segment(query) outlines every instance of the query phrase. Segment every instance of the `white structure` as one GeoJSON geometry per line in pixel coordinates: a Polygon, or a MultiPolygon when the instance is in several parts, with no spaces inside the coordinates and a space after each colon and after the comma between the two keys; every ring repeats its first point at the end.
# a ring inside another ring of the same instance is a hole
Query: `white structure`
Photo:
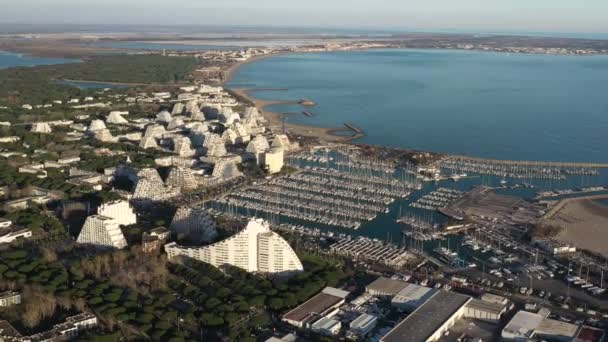
{"type": "Polygon", "coordinates": [[[173,145],[174,153],[175,153],[181,157],[191,157],[195,155],[196,151],[192,149],[192,146],[190,138],[181,136],[173,139],[173,145]]]}
{"type": "Polygon", "coordinates": [[[436,291],[437,290],[415,284],[407,283],[406,287],[401,290],[393,297],[391,301],[391,305],[403,311],[411,312],[415,310],[423,304],[428,300],[435,294],[436,291]]]}
{"type": "Polygon", "coordinates": [[[180,207],[175,214],[169,229],[177,235],[184,235],[203,242],[207,242],[211,241],[217,237],[216,223],[210,215],[204,210],[184,207],[180,207]]]}
{"type": "Polygon", "coordinates": [[[139,146],[142,149],[154,148],[158,148],[158,145],[156,139],[153,137],[145,137],[141,139],[139,146]]]}
{"type": "Polygon", "coordinates": [[[350,323],[349,333],[356,335],[360,337],[363,337],[372,331],[375,327],[378,321],[378,319],[376,316],[364,313],[358,317],[350,323]]]}
{"type": "Polygon", "coordinates": [[[38,122],[32,124],[31,129],[30,131],[33,133],[40,133],[47,134],[52,132],[52,130],[49,124],[45,122],[38,122]]]}
{"type": "Polygon", "coordinates": [[[88,128],[89,133],[90,132],[94,132],[106,129],[107,128],[104,122],[101,120],[95,119],[97,120],[92,120],[88,128]]]}
{"type": "Polygon", "coordinates": [[[259,135],[252,139],[247,146],[246,151],[252,158],[256,160],[259,164],[263,157],[263,153],[270,148],[268,141],[264,136],[259,135]]]}
{"type": "Polygon", "coordinates": [[[11,243],[20,238],[24,239],[32,237],[32,233],[31,230],[27,229],[24,229],[16,231],[11,231],[7,233],[0,233],[4,235],[0,235],[0,244],[7,243],[11,243]]]}
{"type": "Polygon", "coordinates": [[[21,297],[20,293],[12,291],[8,291],[0,293],[0,307],[6,307],[19,304],[21,303],[21,297]]]}
{"type": "Polygon", "coordinates": [[[302,264],[290,245],[278,234],[270,230],[268,223],[260,219],[255,219],[250,221],[244,230],[227,239],[212,245],[198,248],[192,248],[180,247],[174,243],[164,246],[169,258],[174,258],[178,256],[185,256],[208,263],[217,267],[225,265],[230,265],[241,268],[249,272],[258,272],[272,274],[287,274],[304,270],[302,264]]]}
{"type": "Polygon", "coordinates": [[[137,222],[137,217],[133,209],[128,201],[124,200],[120,200],[116,201],[103,204],[98,208],[98,215],[112,218],[117,224],[126,226],[134,224],[137,222]]]}
{"type": "Polygon", "coordinates": [[[179,193],[178,189],[169,188],[165,186],[160,176],[156,170],[152,168],[147,168],[139,171],[137,175],[138,179],[133,195],[133,199],[138,200],[161,201],[177,196],[179,193]]]}
{"type": "Polygon", "coordinates": [[[281,148],[286,151],[290,151],[292,147],[292,144],[291,144],[287,135],[283,134],[279,134],[274,137],[271,147],[276,148],[281,148]]]}
{"type": "Polygon", "coordinates": [[[184,127],[184,125],[185,125],[183,120],[179,118],[173,118],[168,124],[167,129],[170,130],[175,130],[184,127]]]}
{"type": "Polygon", "coordinates": [[[116,111],[112,111],[108,116],[106,119],[106,122],[110,124],[127,124],[128,122],[129,121],[122,117],[121,112],[116,111]]]}
{"type": "Polygon", "coordinates": [[[167,124],[172,121],[173,117],[172,116],[168,111],[164,110],[160,112],[159,112],[156,117],[156,120],[161,123],[167,124]]]}
{"type": "Polygon", "coordinates": [[[160,138],[164,134],[166,133],[164,126],[156,124],[152,124],[147,126],[144,134],[144,137],[160,138]]]}
{"type": "Polygon", "coordinates": [[[179,115],[183,114],[185,106],[181,103],[176,103],[173,107],[171,114],[172,115],[179,115]]]}
{"type": "Polygon", "coordinates": [[[170,170],[168,176],[166,180],[166,185],[172,188],[183,190],[192,190],[198,188],[198,183],[191,169],[186,167],[175,167],[170,170]]]}
{"type": "Polygon", "coordinates": [[[503,330],[501,335],[504,341],[528,341],[532,339],[537,339],[541,340],[546,339],[554,341],[571,341],[574,337],[578,329],[576,325],[560,321],[549,319],[541,315],[525,311],[518,311],[515,315],[503,330]]]}
{"type": "Polygon", "coordinates": [[[341,322],[337,320],[326,317],[322,317],[322,318],[318,320],[312,324],[311,329],[316,332],[329,336],[333,336],[339,334],[341,327],[341,322]]]}
{"type": "Polygon", "coordinates": [[[83,227],[77,239],[78,243],[86,244],[101,247],[107,247],[121,249],[127,247],[127,243],[117,222],[112,218],[99,215],[88,216],[83,227]]]}
{"type": "Polygon", "coordinates": [[[278,147],[279,148],[272,148],[266,151],[263,155],[261,162],[261,166],[264,170],[270,174],[274,174],[280,172],[284,165],[284,152],[282,148],[278,147]]]}

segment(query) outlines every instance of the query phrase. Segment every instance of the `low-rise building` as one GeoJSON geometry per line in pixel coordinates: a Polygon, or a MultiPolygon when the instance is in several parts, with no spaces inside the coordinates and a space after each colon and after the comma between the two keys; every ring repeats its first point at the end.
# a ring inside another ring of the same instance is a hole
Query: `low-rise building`
{"type": "Polygon", "coordinates": [[[503,315],[507,310],[507,306],[504,304],[486,301],[478,299],[472,299],[466,306],[465,316],[469,318],[473,318],[493,323],[498,323],[503,315]]]}
{"type": "Polygon", "coordinates": [[[5,307],[20,304],[21,302],[21,297],[20,293],[12,291],[5,291],[7,292],[0,293],[0,307],[5,307]]]}
{"type": "Polygon", "coordinates": [[[391,303],[392,306],[397,308],[402,311],[411,312],[415,310],[423,304],[433,296],[437,290],[422,286],[410,283],[406,283],[406,287],[400,291],[392,298],[391,303]]]}
{"type": "Polygon", "coordinates": [[[338,312],[341,305],[345,303],[345,299],[349,293],[345,291],[329,287],[327,287],[319,293],[297,307],[282,316],[282,320],[292,325],[300,328],[309,327],[311,323],[320,317],[332,317],[338,312]]]}
{"type": "Polygon", "coordinates": [[[340,332],[341,326],[341,322],[337,320],[330,318],[326,317],[322,317],[311,325],[311,329],[315,332],[323,334],[328,336],[332,336],[336,335],[340,332]]]}
{"type": "Polygon", "coordinates": [[[18,229],[20,230],[10,231],[11,230],[7,231],[0,230],[0,244],[5,243],[11,243],[19,239],[26,239],[32,237],[32,233],[31,230],[27,229],[18,229]]]}
{"type": "Polygon", "coordinates": [[[560,321],[549,319],[538,314],[525,311],[518,311],[515,315],[502,331],[501,335],[504,341],[527,341],[531,339],[546,339],[554,341],[572,341],[578,330],[576,325],[560,321]]]}
{"type": "Polygon", "coordinates": [[[465,315],[465,306],[471,299],[471,297],[464,295],[446,291],[438,291],[425,303],[413,312],[402,321],[386,335],[380,339],[380,342],[433,342],[439,340],[443,334],[447,331],[460,319],[465,315]]]}
{"type": "Polygon", "coordinates": [[[393,297],[408,286],[408,283],[400,280],[385,278],[387,277],[380,277],[365,287],[367,292],[374,296],[383,297],[393,297]]]}
{"type": "Polygon", "coordinates": [[[378,317],[365,313],[364,313],[351,322],[349,328],[349,332],[348,330],[349,335],[353,335],[359,337],[363,337],[370,333],[376,326],[378,321],[378,317]]]}

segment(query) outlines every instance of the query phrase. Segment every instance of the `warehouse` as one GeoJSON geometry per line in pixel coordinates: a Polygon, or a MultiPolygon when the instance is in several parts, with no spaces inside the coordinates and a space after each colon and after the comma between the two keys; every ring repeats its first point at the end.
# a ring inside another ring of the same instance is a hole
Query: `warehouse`
{"type": "Polygon", "coordinates": [[[408,286],[408,283],[400,280],[391,279],[384,277],[380,277],[373,282],[366,286],[366,291],[370,294],[374,296],[385,297],[392,297],[398,294],[402,290],[408,286]]]}
{"type": "Polygon", "coordinates": [[[465,312],[465,306],[471,299],[471,297],[451,292],[443,291],[439,291],[432,296],[429,300],[417,309],[388,333],[388,334],[381,338],[380,342],[400,342],[404,341],[413,342],[432,342],[436,341],[447,331],[454,325],[456,321],[463,317],[465,312]]]}
{"type": "Polygon", "coordinates": [[[391,301],[391,305],[397,308],[402,311],[411,312],[415,310],[423,304],[433,296],[437,291],[437,290],[415,284],[411,284],[407,283],[406,287],[400,291],[395,295],[391,301]]]}
{"type": "Polygon", "coordinates": [[[473,299],[465,306],[465,317],[477,319],[493,323],[497,323],[500,321],[501,317],[507,310],[506,305],[477,299],[473,299]]]}
{"type": "Polygon", "coordinates": [[[282,319],[286,322],[292,325],[300,328],[307,327],[312,322],[320,317],[331,317],[338,311],[340,306],[345,303],[345,299],[349,293],[345,291],[329,287],[327,287],[319,293],[307,301],[285,314],[282,319]]]}
{"type": "Polygon", "coordinates": [[[341,327],[341,322],[327,317],[323,317],[318,320],[313,324],[312,323],[311,329],[315,332],[323,334],[329,336],[337,335],[340,331],[341,327]]]}
{"type": "Polygon", "coordinates": [[[577,331],[577,326],[572,324],[555,320],[549,319],[537,314],[525,311],[519,311],[512,319],[502,331],[502,338],[506,341],[527,341],[532,338],[545,339],[556,341],[572,341],[577,331]]]}
{"type": "Polygon", "coordinates": [[[376,316],[364,313],[358,317],[353,321],[350,324],[349,334],[351,334],[359,337],[363,337],[372,331],[375,327],[378,321],[378,319],[376,316]]]}

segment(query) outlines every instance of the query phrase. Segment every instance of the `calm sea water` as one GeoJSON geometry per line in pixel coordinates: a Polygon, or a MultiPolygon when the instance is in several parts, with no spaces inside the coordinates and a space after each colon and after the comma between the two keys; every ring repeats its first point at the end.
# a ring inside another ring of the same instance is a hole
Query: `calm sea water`
{"type": "MultiPolygon", "coordinates": [[[[255,92],[259,98],[287,100],[310,98],[319,104],[310,110],[315,116],[291,115],[288,120],[299,123],[329,127],[336,127],[350,122],[364,129],[367,135],[359,142],[504,159],[608,162],[608,95],[608,56],[570,56],[505,54],[469,51],[431,50],[372,50],[356,52],[315,53],[275,57],[242,66],[230,84],[237,88],[239,84],[263,88],[288,88],[287,91],[255,92]]],[[[303,108],[296,106],[276,106],[270,109],[285,112],[301,112],[303,108]]]]}
{"type": "Polygon", "coordinates": [[[0,51],[0,69],[22,66],[30,66],[43,65],[58,64],[75,63],[80,61],[75,59],[51,58],[37,57],[13,53],[2,51],[0,51]]]}

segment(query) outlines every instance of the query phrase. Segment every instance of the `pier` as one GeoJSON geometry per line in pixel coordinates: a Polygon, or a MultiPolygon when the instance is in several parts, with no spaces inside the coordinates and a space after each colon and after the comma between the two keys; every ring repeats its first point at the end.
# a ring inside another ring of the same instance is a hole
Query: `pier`
{"type": "Polygon", "coordinates": [[[561,168],[580,168],[603,169],[608,168],[608,163],[573,162],[561,162],[539,161],[506,160],[490,159],[471,157],[459,155],[447,157],[447,159],[465,162],[476,162],[486,164],[508,166],[523,166],[538,167],[561,168]]]}

